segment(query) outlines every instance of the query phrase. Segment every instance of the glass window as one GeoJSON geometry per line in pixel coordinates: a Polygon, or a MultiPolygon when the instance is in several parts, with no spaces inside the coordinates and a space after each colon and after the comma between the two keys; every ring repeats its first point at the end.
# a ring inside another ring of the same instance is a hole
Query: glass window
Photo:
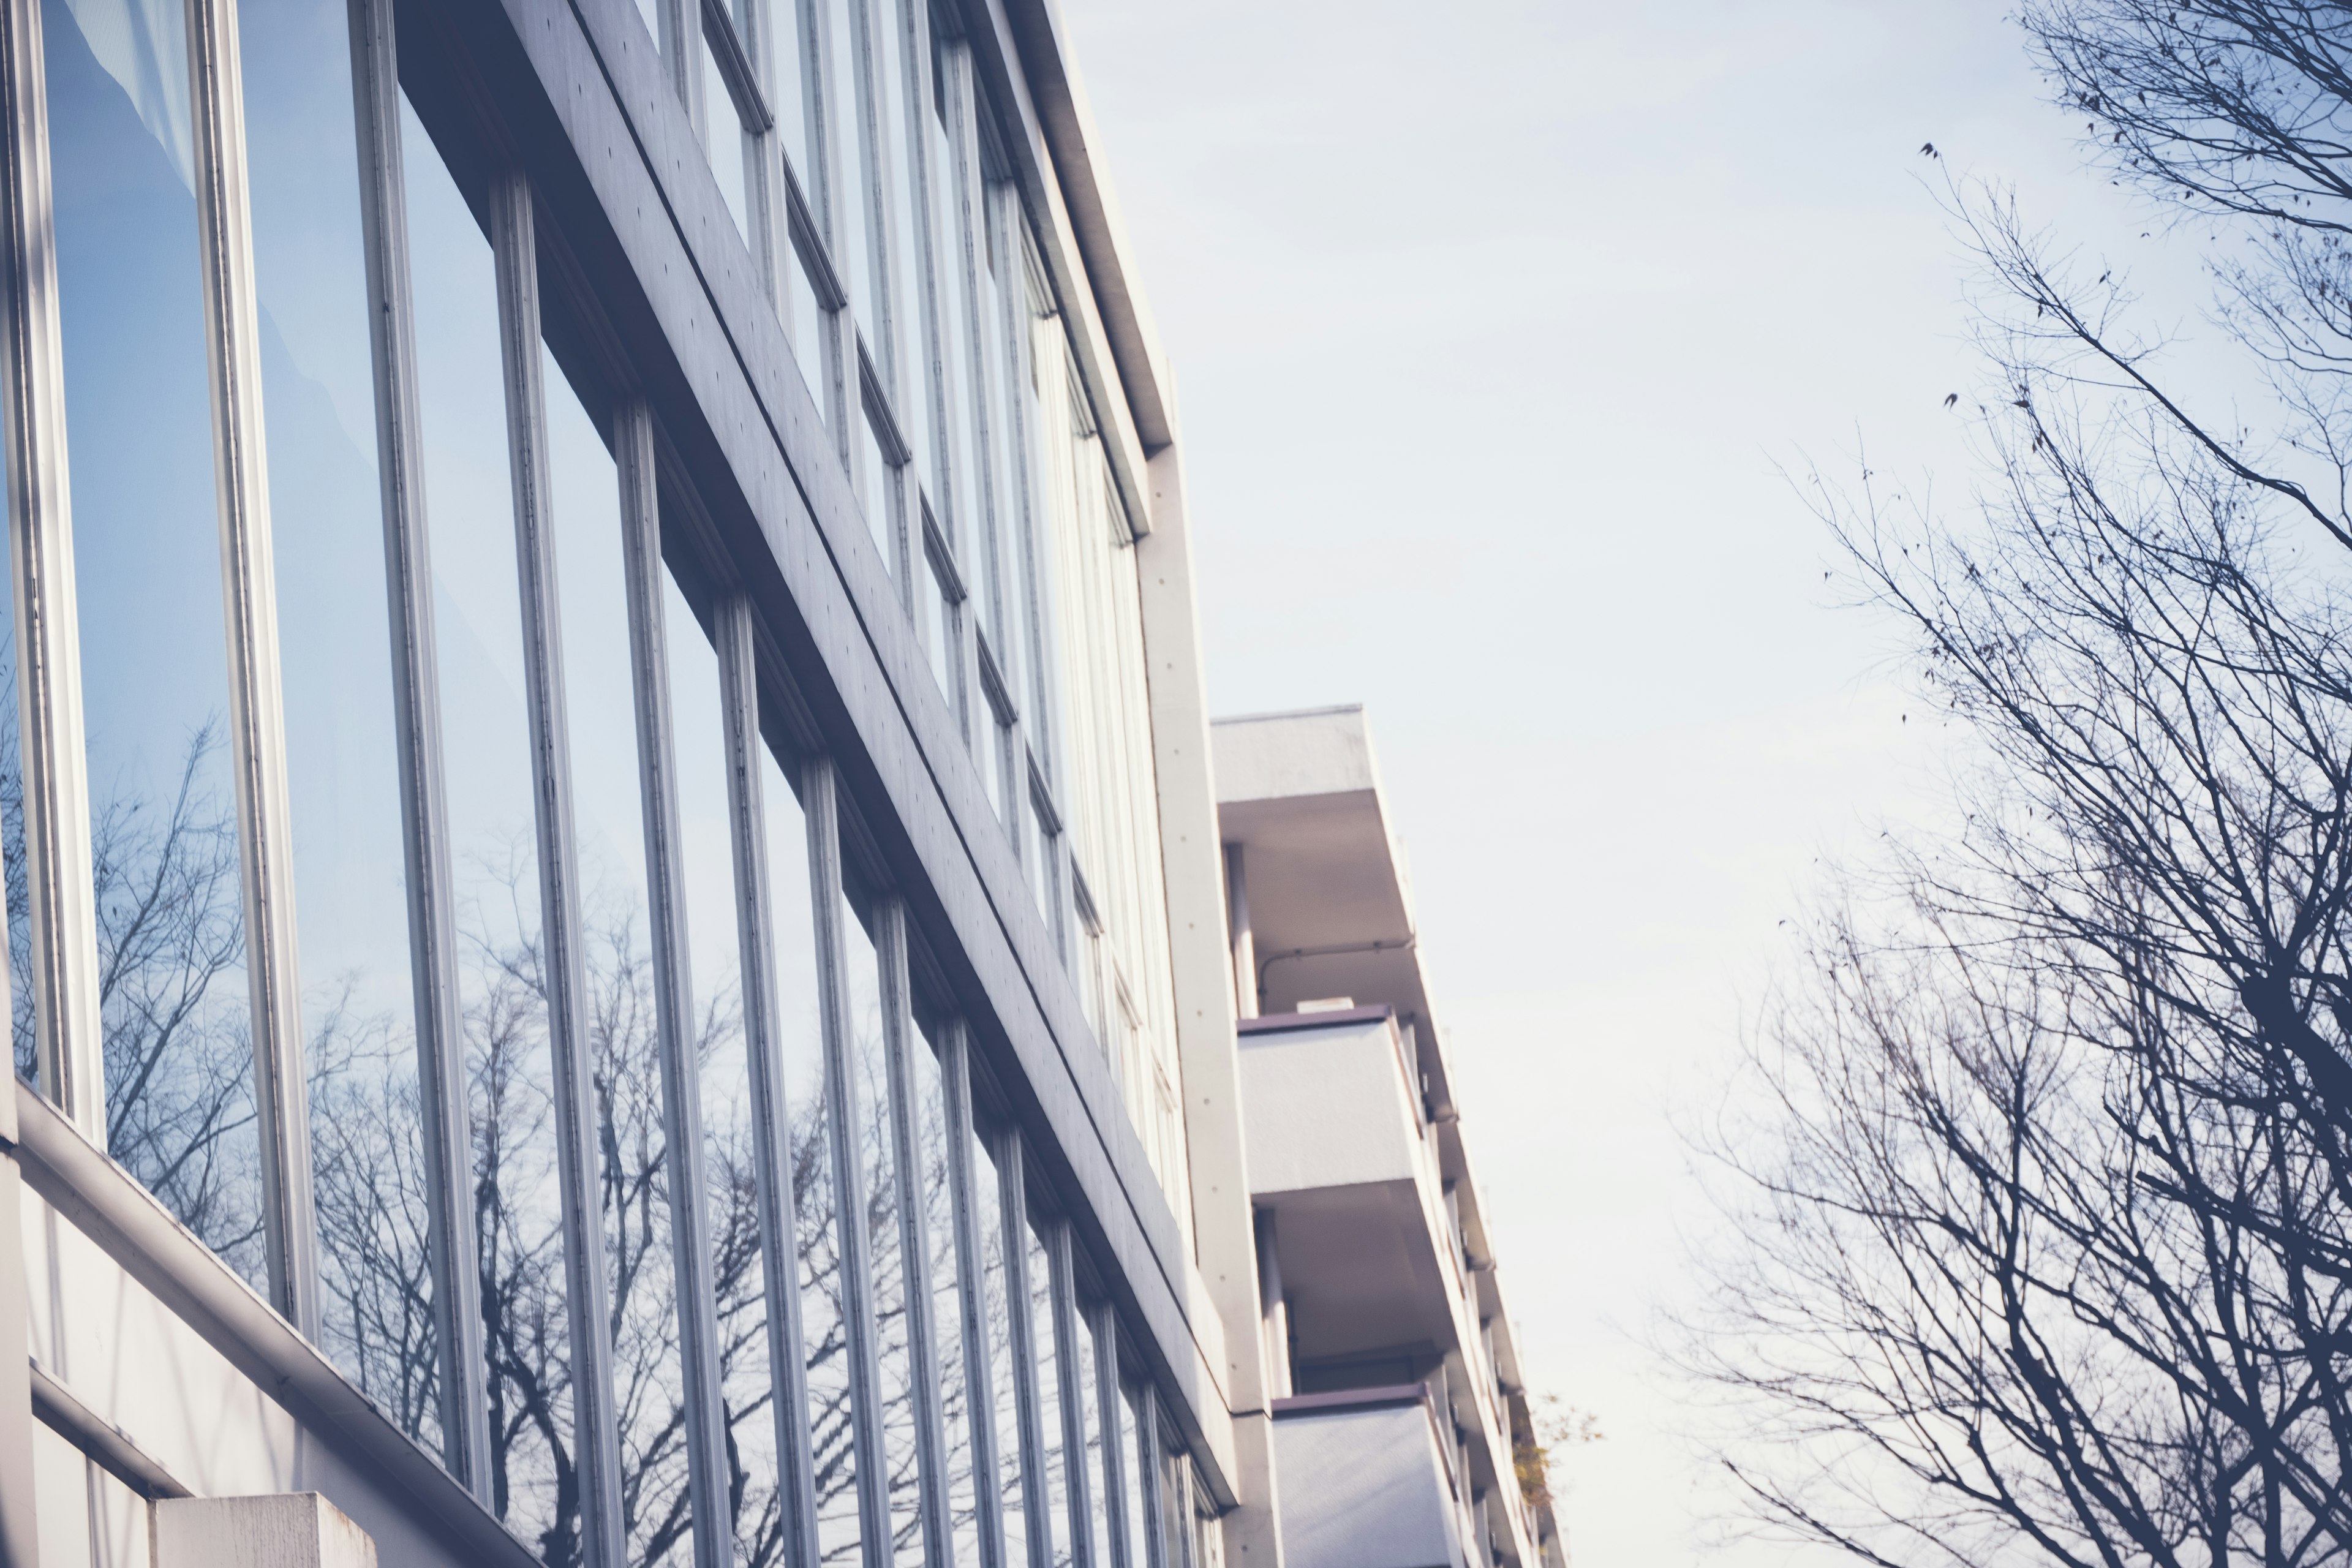
{"type": "Polygon", "coordinates": [[[1034,855],[1030,867],[1033,892],[1056,947],[1060,946],[1059,837],[1050,828],[1043,807],[1033,792],[1029,797],[1030,837],[1034,855]]]}
{"type": "Polygon", "coordinates": [[[345,5],[339,0],[247,0],[239,27],[261,353],[306,1048],[321,1274],[323,1346],[349,1375],[421,1442],[438,1446],[437,1352],[433,1323],[403,827],[367,283],[345,5]]]}
{"type": "Polygon", "coordinates": [[[830,315],[819,300],[805,260],[795,243],[785,246],[785,263],[780,268],[781,285],[786,296],[780,303],[794,355],[821,421],[832,419],[829,337],[830,315]]]}
{"type": "Polygon", "coordinates": [[[813,199],[814,195],[809,155],[809,109],[803,6],[820,0],[735,0],[739,31],[747,39],[758,33],[750,21],[752,6],[763,7],[771,98],[784,155],[803,193],[813,199]]]}
{"type": "Polygon", "coordinates": [[[747,143],[744,124],[730,89],[706,34],[703,60],[707,152],[710,166],[740,235],[748,237],[752,232],[749,214],[747,143]]]}
{"type": "Polygon", "coordinates": [[[907,1189],[899,1178],[890,1121],[891,1094],[883,1022],[878,957],[873,942],[856,918],[845,919],[854,1077],[863,1167],[867,1185],[866,1214],[872,1257],[870,1313],[877,1337],[892,1553],[915,1561],[921,1553],[916,1395],[907,1294],[910,1273],[901,1247],[899,1205],[907,1189]]]}
{"type": "Polygon", "coordinates": [[[923,550],[922,576],[924,610],[926,617],[925,638],[932,671],[942,694],[947,698],[951,711],[961,713],[958,674],[959,656],[956,610],[949,588],[929,548],[923,550]]]}
{"type": "Polygon", "coordinates": [[[832,60],[827,82],[832,109],[833,165],[841,183],[832,207],[832,232],[826,235],[830,254],[862,337],[877,354],[877,269],[881,251],[873,236],[878,214],[874,199],[872,152],[863,123],[868,96],[860,65],[860,0],[810,0],[827,6],[832,60]]]}
{"type": "Polygon", "coordinates": [[[1023,1239],[1026,1247],[1030,1310],[1036,1363],[1034,1372],[1037,1388],[1045,1460],[1045,1494],[1046,1519],[1031,1521],[1031,1530],[1054,1542],[1053,1562],[1061,1565],[1074,1561],[1069,1529],[1066,1440],[1061,1395],[1059,1336],[1053,1310],[1052,1278],[1046,1250],[1034,1225],[1023,1239]]]}
{"type": "Polygon", "coordinates": [[[4,886],[10,1003],[12,1057],[17,1076],[30,1083],[38,1083],[35,1010],[29,935],[29,904],[13,614],[15,602],[8,572],[0,571],[0,886],[4,886]]]}
{"type": "Polygon", "coordinates": [[[238,843],[227,728],[230,715],[208,369],[191,152],[188,61],[181,7],[81,7],[44,0],[45,61],[100,952],[108,1149],[185,1224],[252,1281],[265,1274],[238,843]]]}
{"type": "Polygon", "coordinates": [[[741,1562],[771,1562],[782,1549],[783,1521],[771,1365],[750,1068],[746,1052],[724,712],[718,659],[689,603],[666,572],[663,602],[675,749],[686,916],[704,1123],[705,1163],[725,1421],[740,1480],[730,1489],[732,1531],[741,1562]]]}
{"type": "Polygon", "coordinates": [[[893,577],[899,576],[898,497],[899,470],[884,449],[877,417],[869,405],[861,423],[859,481],[859,498],[871,533],[885,565],[893,577]]]}
{"type": "Polygon", "coordinates": [[[555,551],[586,992],[585,1032],[595,1075],[604,1231],[611,1302],[625,1521],[635,1561],[654,1563],[685,1537],[691,1520],[682,1431],[684,1389],[672,1248],[670,1181],[655,994],[624,546],[616,468],[599,431],[551,355],[542,349],[553,543],[555,551]]]}
{"type": "Polygon", "coordinates": [[[982,1215],[982,1296],[988,1335],[989,1376],[993,1402],[992,1417],[1000,1472],[996,1479],[1006,1540],[1003,1562],[1013,1568],[1026,1568],[1028,1531],[1024,1502],[1017,1374],[1012,1352],[1006,1215],[1002,1175],[986,1141],[975,1128],[963,1130],[971,1145],[975,1206],[982,1215]]]}
{"type": "Polygon", "coordinates": [[[961,1273],[955,1238],[955,1214],[948,1171],[951,1132],[940,1060],[927,1033],[914,1050],[915,1124],[920,1164],[920,1212],[930,1269],[940,1395],[946,1443],[947,1478],[954,1562],[962,1564],[979,1564],[972,1432],[960,1284],[961,1273]]]}
{"type": "Polygon", "coordinates": [[[1143,1457],[1140,1447],[1142,1428],[1134,1390],[1123,1387],[1118,1405],[1119,1466],[1122,1482],[1119,1504],[1124,1516],[1129,1563],[1139,1566],[1150,1560],[1146,1542],[1147,1520],[1145,1505],[1143,1457]]]}
{"type": "Polygon", "coordinates": [[[818,1010],[817,953],[807,824],[793,790],[773,756],[762,755],[763,786],[779,993],[784,1027],[779,1057],[791,1122],[791,1151],[804,1364],[810,1399],[805,1427],[814,1478],[820,1552],[826,1563],[858,1562],[861,1538],[851,1416],[849,1364],[838,1205],[834,1183],[824,1049],[818,1010]]]}
{"type": "Polygon", "coordinates": [[[1108,1484],[1107,1430],[1100,1397],[1100,1349],[1092,1311],[1081,1303],[1077,1314],[1076,1352],[1086,1483],[1087,1522],[1092,1545],[1092,1562],[1106,1568],[1111,1563],[1108,1537],[1111,1500],[1108,1484]]]}
{"type": "Polygon", "coordinates": [[[936,498],[940,492],[929,382],[933,353],[922,302],[927,240],[916,202],[916,153],[928,114],[916,118],[920,100],[909,98],[908,44],[909,21],[905,0],[866,0],[874,30],[881,105],[883,177],[896,250],[889,258],[894,364],[884,374],[924,492],[936,498]]]}
{"type": "Polygon", "coordinates": [[[943,340],[940,355],[950,447],[954,456],[949,525],[958,550],[969,552],[978,533],[982,502],[978,484],[977,419],[972,334],[973,281],[970,269],[970,234],[956,149],[961,128],[951,137],[947,96],[948,73],[963,68],[962,58],[950,61],[950,45],[939,35],[935,22],[932,70],[928,74],[933,113],[918,117],[931,142],[932,229],[939,243],[939,289],[943,340]]]}
{"type": "Polygon", "coordinates": [[[503,1520],[525,1539],[571,1540],[580,1528],[576,1505],[558,1480],[573,1465],[566,1286],[561,1236],[532,778],[495,279],[490,247],[404,96],[402,129],[444,754],[473,1142],[475,1191],[490,1409],[509,1414],[491,1425],[492,1471],[507,1479],[496,1501],[503,1520]]]}

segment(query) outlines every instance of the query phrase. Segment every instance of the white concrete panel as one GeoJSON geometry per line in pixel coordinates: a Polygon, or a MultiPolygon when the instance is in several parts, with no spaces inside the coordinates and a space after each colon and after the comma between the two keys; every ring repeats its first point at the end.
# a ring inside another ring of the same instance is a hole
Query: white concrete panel
{"type": "Polygon", "coordinates": [[[31,1348],[43,1367],[99,1417],[115,1426],[198,1495],[230,1496],[289,1491],[297,1482],[298,1430],[290,1415],[80,1231],[64,1220],[27,1188],[25,1194],[27,1292],[34,1321],[31,1348]]]}
{"type": "Polygon", "coordinates": [[[39,1568],[93,1568],[86,1458],[81,1451],[50,1428],[37,1423],[34,1429],[34,1460],[39,1568]]]}
{"type": "Polygon", "coordinates": [[[1414,1179],[1421,1169],[1418,1125],[1387,1020],[1244,1035],[1240,1052],[1247,1168],[1254,1195],[1414,1179]]]}
{"type": "Polygon", "coordinates": [[[350,1519],[316,1492],[269,1496],[165,1500],[155,1505],[156,1568],[376,1568],[377,1555],[373,1541],[350,1519]]]}
{"type": "Polygon", "coordinates": [[[95,1568],[150,1568],[151,1514],[149,1502],[100,1465],[89,1464],[91,1561],[95,1568]]]}
{"type": "Polygon", "coordinates": [[[1440,1463],[1427,1410],[1419,1404],[1281,1416],[1274,1425],[1281,1485],[1281,1527],[1287,1568],[1465,1568],[1451,1492],[1440,1463]]]}

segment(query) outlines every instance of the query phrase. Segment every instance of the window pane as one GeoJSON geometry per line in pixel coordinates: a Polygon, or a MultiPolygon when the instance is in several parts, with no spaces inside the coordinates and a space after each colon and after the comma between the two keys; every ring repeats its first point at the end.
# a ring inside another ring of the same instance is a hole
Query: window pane
{"type": "Polygon", "coordinates": [[[783,1528],[771,1365],[750,1079],[744,1031],[727,752],[718,660],[688,602],[665,573],[664,599],[688,939],[705,1130],[705,1156],[725,1418],[742,1482],[730,1491],[732,1528],[740,1559],[750,1564],[772,1561],[781,1552],[783,1528]]]}
{"type": "Polygon", "coordinates": [[[941,491],[931,417],[931,349],[922,303],[925,235],[919,226],[914,160],[921,131],[908,90],[906,0],[864,0],[871,15],[883,110],[882,176],[888,203],[889,228],[896,247],[890,260],[895,365],[885,372],[925,493],[936,496],[941,491]]]}
{"type": "Polygon", "coordinates": [[[871,1248],[871,1313],[877,1337],[882,1405],[882,1441],[887,1467],[892,1555],[912,1563],[921,1554],[914,1378],[906,1290],[908,1275],[901,1247],[898,1206],[906,1188],[899,1179],[890,1123],[890,1089],[883,1029],[877,954],[863,926],[853,917],[845,920],[855,1084],[866,1193],[866,1215],[871,1248]]]}
{"type": "Polygon", "coordinates": [[[832,416],[827,342],[830,314],[820,304],[805,262],[796,245],[787,245],[785,264],[781,268],[781,285],[788,297],[780,303],[789,332],[793,354],[821,421],[829,421],[832,416]]]}
{"type": "Polygon", "coordinates": [[[821,1556],[825,1563],[855,1563],[860,1560],[861,1529],[856,1498],[839,1223],[830,1144],[833,1131],[825,1098],[825,1058],[819,1017],[814,896],[805,817],[773,757],[763,757],[763,784],[780,997],[784,1026],[779,1052],[790,1117],[803,1340],[809,1402],[805,1426],[813,1459],[821,1556]]]}
{"type": "Polygon", "coordinates": [[[859,485],[860,500],[871,534],[887,572],[895,578],[899,573],[898,511],[898,472],[885,455],[873,415],[868,410],[861,420],[859,485]]]}
{"type": "Polygon", "coordinates": [[[879,252],[873,241],[873,225],[877,220],[869,147],[863,128],[866,98],[859,61],[857,0],[811,0],[827,5],[831,49],[830,78],[832,164],[841,184],[830,219],[834,228],[827,237],[831,257],[858,328],[869,345],[877,342],[876,263],[879,252]]]}
{"type": "Polygon", "coordinates": [[[740,236],[751,232],[748,216],[746,142],[742,121],[726,80],[706,38],[703,61],[707,132],[707,148],[709,164],[740,236]]]}
{"type": "Polygon", "coordinates": [[[110,1152],[249,1280],[265,1274],[239,859],[227,729],[229,711],[210,402],[190,149],[187,55],[180,7],[96,11],[87,35],[73,6],[46,0],[43,19],[97,906],[110,1152]]]}
{"type": "Polygon", "coordinates": [[[1000,1473],[996,1479],[1006,1540],[1003,1562],[1015,1568],[1026,1568],[1028,1534],[1022,1480],[1022,1458],[1016,1373],[1013,1357],[1010,1328],[1005,1218],[1000,1171],[984,1140],[974,1128],[962,1130],[971,1143],[975,1206],[982,1215],[982,1290],[988,1337],[989,1376],[992,1396],[992,1418],[1000,1473]]]}
{"type": "Polygon", "coordinates": [[[803,193],[813,199],[808,153],[808,100],[802,7],[817,0],[735,0],[739,26],[749,35],[742,20],[754,5],[763,8],[767,23],[771,97],[785,157],[803,193]]]}
{"type": "Polygon", "coordinates": [[[945,1099],[940,1063],[927,1037],[913,1053],[917,1092],[916,1124],[919,1154],[921,1214],[930,1267],[940,1389],[947,1448],[947,1478],[955,1562],[961,1564],[979,1564],[971,1424],[953,1206],[949,1171],[950,1142],[953,1132],[945,1099]]]}
{"type": "Polygon", "coordinates": [[[1129,1563],[1139,1568],[1147,1562],[1143,1458],[1140,1449],[1141,1428],[1133,1390],[1123,1388],[1118,1405],[1119,1458],[1123,1484],[1119,1505],[1125,1516],[1129,1563]]]}
{"type": "Polygon", "coordinates": [[[13,620],[14,598],[9,571],[0,572],[0,884],[5,886],[5,929],[11,1008],[10,1027],[13,1061],[17,1076],[31,1084],[38,1081],[29,935],[29,892],[25,843],[21,754],[18,722],[18,695],[13,620]]]}
{"type": "Polygon", "coordinates": [[[1043,812],[1033,795],[1029,799],[1031,845],[1034,852],[1030,864],[1032,889],[1049,931],[1054,933],[1057,949],[1059,942],[1059,876],[1057,838],[1047,826],[1043,812]]]}
{"type": "Polygon", "coordinates": [[[437,1349],[434,1330],[397,740],[377,458],[375,395],[345,5],[339,0],[247,0],[240,30],[287,744],[326,1350],[412,1436],[438,1447],[437,1349]]]}
{"type": "Polygon", "coordinates": [[[1049,1531],[1054,1544],[1053,1561],[1058,1564],[1073,1562],[1067,1504],[1067,1457],[1060,1385],[1058,1335],[1053,1311],[1051,1274],[1046,1251],[1034,1226],[1023,1239],[1026,1247],[1031,1320],[1036,1356],[1035,1376],[1045,1459],[1045,1495],[1046,1519],[1031,1521],[1032,1531],[1049,1531]]]}
{"type": "MultiPolygon", "coordinates": [[[[940,357],[945,379],[944,394],[954,460],[947,523],[961,560],[969,561],[981,528],[982,498],[979,493],[971,327],[973,280],[969,270],[969,238],[955,152],[944,117],[944,58],[938,58],[929,79],[934,88],[933,112],[917,117],[930,141],[934,232],[938,245],[938,283],[943,337],[940,357]]],[[[935,55],[944,52],[948,45],[935,41],[935,55]]]]}
{"type": "Polygon", "coordinates": [[[465,1032],[489,1397],[493,1470],[506,1481],[495,1501],[509,1527],[558,1556],[580,1528],[576,1505],[564,1499],[557,1477],[572,1465],[569,1346],[544,983],[541,972],[541,901],[495,279],[490,247],[404,97],[402,127],[451,859],[460,943],[459,994],[465,1032]]]}
{"type": "Polygon", "coordinates": [[[923,552],[922,566],[923,595],[927,622],[926,632],[927,649],[934,676],[952,711],[958,710],[956,669],[958,655],[954,610],[937,567],[927,548],[923,552]]]}
{"type": "Polygon", "coordinates": [[[542,348],[552,513],[587,994],[586,1032],[598,1088],[596,1140],[604,1158],[601,1191],[612,1317],[623,1488],[623,1518],[633,1563],[651,1563],[687,1554],[690,1509],[682,1440],[684,1392],[672,1251],[670,1181],[649,936],[646,857],[617,472],[601,435],[553,361],[542,348]]]}
{"type": "Polygon", "coordinates": [[[1091,1312],[1082,1302],[1078,1310],[1076,1342],[1086,1477],[1088,1527],[1093,1546],[1092,1563],[1106,1567],[1110,1563],[1108,1534],[1109,1500],[1104,1414],[1100,1405],[1099,1348],[1091,1312]]]}

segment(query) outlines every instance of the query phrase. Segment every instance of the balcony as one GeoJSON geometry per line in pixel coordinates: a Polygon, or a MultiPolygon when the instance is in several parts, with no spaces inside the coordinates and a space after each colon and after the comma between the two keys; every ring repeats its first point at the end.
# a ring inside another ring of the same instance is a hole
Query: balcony
{"type": "Polygon", "coordinates": [[[1423,1384],[1407,1384],[1275,1400],[1275,1437],[1285,1557],[1289,1568],[1466,1568],[1480,1561],[1438,1422],[1423,1384]]]}

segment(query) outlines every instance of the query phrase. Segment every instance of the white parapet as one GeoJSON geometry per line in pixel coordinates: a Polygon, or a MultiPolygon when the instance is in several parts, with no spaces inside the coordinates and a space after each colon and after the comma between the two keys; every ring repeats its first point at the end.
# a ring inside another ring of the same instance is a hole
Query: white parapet
{"type": "Polygon", "coordinates": [[[317,1493],[286,1493],[242,1498],[165,1500],[154,1504],[155,1568],[375,1568],[377,1558],[373,1539],[332,1504],[317,1493]]]}

